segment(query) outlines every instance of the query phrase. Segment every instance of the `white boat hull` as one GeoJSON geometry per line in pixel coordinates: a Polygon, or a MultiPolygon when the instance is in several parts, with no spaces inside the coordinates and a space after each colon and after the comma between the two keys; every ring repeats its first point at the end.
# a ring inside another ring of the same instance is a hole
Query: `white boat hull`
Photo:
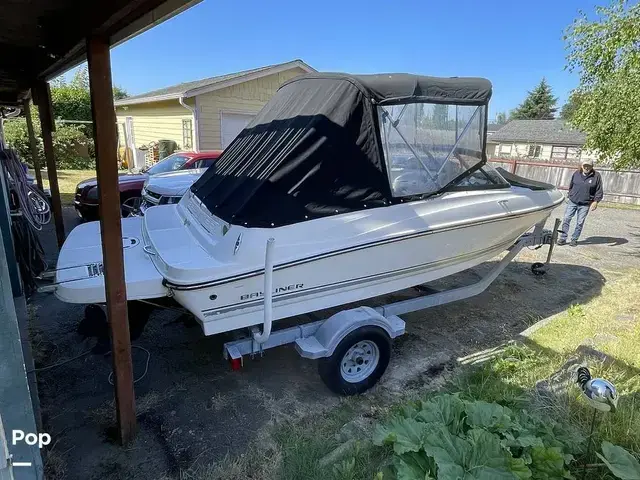
{"type": "MultiPolygon", "coordinates": [[[[58,258],[56,273],[56,281],[58,285],[55,291],[56,296],[61,300],[68,303],[104,303],[105,293],[100,223],[96,221],[82,224],[73,229],[65,241],[58,258]]],[[[145,252],[142,240],[142,217],[137,217],[122,218],[123,251],[128,300],[155,298],[167,296],[170,292],[163,284],[163,278],[145,252]]]]}
{"type": "MultiPolygon", "coordinates": [[[[506,249],[534,225],[545,220],[564,196],[556,190],[535,191],[519,187],[450,193],[436,198],[322,218],[278,228],[248,228],[227,224],[209,215],[205,218],[195,197],[188,192],[179,204],[148,208],[143,218],[125,218],[122,222],[125,245],[133,239],[140,240],[124,249],[127,300],[172,296],[198,319],[207,335],[259,324],[263,321],[264,256],[266,241],[271,237],[275,238],[273,284],[273,320],[363,300],[435,280],[475,266],[490,259],[506,249]]],[[[64,244],[59,258],[56,295],[63,301],[74,303],[104,303],[103,275],[93,275],[86,265],[102,262],[99,225],[95,222],[76,227],[64,244]]]]}
{"type": "MultiPolygon", "coordinates": [[[[273,274],[273,319],[276,320],[318,310],[355,302],[397,291],[454,274],[489,260],[508,248],[535,224],[546,219],[550,211],[539,211],[467,227],[463,236],[456,228],[431,233],[407,235],[406,239],[396,239],[387,243],[337,254],[287,267],[276,267],[273,274]],[[433,244],[446,245],[446,248],[430,249],[433,244]]],[[[175,299],[193,313],[201,324],[205,334],[209,335],[262,323],[264,274],[258,273],[247,278],[222,282],[209,287],[190,290],[174,290],[175,299]]]]}

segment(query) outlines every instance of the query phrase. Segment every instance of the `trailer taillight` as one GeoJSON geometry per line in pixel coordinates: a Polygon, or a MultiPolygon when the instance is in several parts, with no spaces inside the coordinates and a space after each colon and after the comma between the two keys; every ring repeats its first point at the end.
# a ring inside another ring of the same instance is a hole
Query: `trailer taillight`
{"type": "Polygon", "coordinates": [[[233,371],[237,371],[241,369],[242,367],[243,362],[242,361],[242,357],[238,357],[240,358],[231,358],[229,359],[231,367],[233,371]]]}

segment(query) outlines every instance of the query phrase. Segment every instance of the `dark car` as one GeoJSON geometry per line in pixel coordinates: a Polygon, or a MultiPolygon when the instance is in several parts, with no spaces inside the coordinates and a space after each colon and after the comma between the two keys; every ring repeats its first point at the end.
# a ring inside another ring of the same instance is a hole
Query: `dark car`
{"type": "MultiPolygon", "coordinates": [[[[141,193],[144,183],[148,177],[156,174],[185,169],[207,168],[213,164],[221,154],[220,150],[197,152],[181,152],[173,154],[138,174],[120,174],[119,179],[120,200],[122,207],[122,213],[125,217],[138,207],[141,201],[141,193]]],[[[80,182],[76,188],[74,203],[75,208],[80,217],[87,222],[99,219],[98,202],[98,190],[96,177],[80,182]]]]}

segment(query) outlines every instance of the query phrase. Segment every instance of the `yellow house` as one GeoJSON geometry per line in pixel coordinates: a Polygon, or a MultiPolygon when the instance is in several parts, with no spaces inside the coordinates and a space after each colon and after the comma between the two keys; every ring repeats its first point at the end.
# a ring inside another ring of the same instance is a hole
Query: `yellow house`
{"type": "Polygon", "coordinates": [[[123,99],[115,102],[120,147],[134,145],[138,148],[160,140],[174,140],[180,149],[200,151],[226,148],[240,131],[244,128],[284,82],[298,75],[316,71],[300,59],[288,62],[180,84],[123,99]]]}

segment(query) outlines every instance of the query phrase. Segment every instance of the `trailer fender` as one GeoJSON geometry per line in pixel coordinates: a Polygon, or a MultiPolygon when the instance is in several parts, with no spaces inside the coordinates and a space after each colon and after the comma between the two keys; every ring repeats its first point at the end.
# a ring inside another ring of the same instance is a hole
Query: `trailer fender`
{"type": "Polygon", "coordinates": [[[405,333],[405,323],[399,316],[391,315],[386,317],[369,307],[362,306],[353,309],[340,311],[324,321],[313,335],[297,339],[295,343],[296,350],[303,358],[316,359],[331,356],[342,339],[355,330],[365,326],[369,327],[373,326],[382,329],[392,339],[405,333]]]}

